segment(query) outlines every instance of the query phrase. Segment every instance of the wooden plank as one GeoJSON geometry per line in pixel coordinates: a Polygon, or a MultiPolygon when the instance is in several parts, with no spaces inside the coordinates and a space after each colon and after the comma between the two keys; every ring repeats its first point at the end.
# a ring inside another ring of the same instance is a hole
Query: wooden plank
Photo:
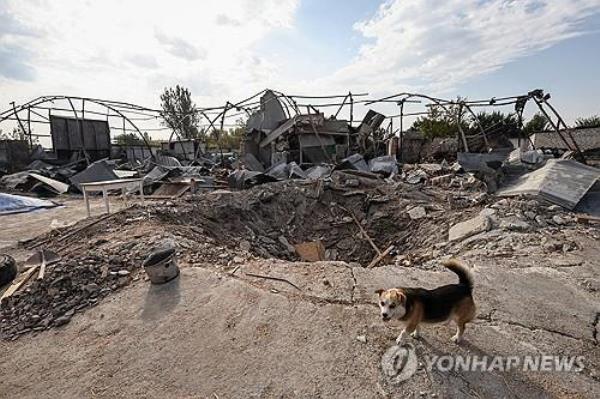
{"type": "Polygon", "coordinates": [[[313,262],[325,260],[325,249],[321,241],[317,240],[312,242],[306,242],[294,245],[294,247],[297,253],[303,261],[313,262]]]}
{"type": "Polygon", "coordinates": [[[38,266],[34,266],[28,270],[24,273],[22,279],[17,282],[13,283],[4,293],[0,299],[0,304],[6,298],[10,297],[11,296],[21,288],[30,278],[38,268],[38,266]]]}
{"type": "Polygon", "coordinates": [[[589,223],[600,223],[600,217],[593,216],[589,215],[579,214],[575,216],[577,217],[576,218],[578,223],[588,224],[589,223]]]}
{"type": "Polygon", "coordinates": [[[37,277],[37,280],[42,280],[44,277],[47,263],[45,257],[43,249],[41,252],[42,261],[39,269],[39,273],[37,277]]]}

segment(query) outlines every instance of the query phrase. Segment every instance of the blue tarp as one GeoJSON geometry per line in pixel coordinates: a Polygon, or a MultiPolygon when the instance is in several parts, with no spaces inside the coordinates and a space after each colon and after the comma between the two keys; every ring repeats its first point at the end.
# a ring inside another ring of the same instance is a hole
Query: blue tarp
{"type": "Polygon", "coordinates": [[[28,212],[38,209],[45,208],[56,207],[57,204],[51,201],[43,200],[29,197],[0,193],[0,215],[28,212]]]}

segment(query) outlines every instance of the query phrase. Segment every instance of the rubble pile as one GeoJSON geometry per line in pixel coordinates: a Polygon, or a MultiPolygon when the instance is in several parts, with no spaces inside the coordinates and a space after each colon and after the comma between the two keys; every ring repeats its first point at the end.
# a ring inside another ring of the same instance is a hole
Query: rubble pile
{"type": "Polygon", "coordinates": [[[20,335],[33,331],[39,331],[68,323],[74,314],[86,308],[96,305],[99,301],[110,293],[128,284],[131,280],[132,265],[123,264],[117,257],[104,257],[94,254],[84,256],[59,263],[49,269],[44,279],[31,282],[25,289],[4,300],[0,313],[0,336],[5,339],[15,339],[20,335]]]}
{"type": "MultiPolygon", "coordinates": [[[[555,252],[566,253],[577,249],[577,245],[569,237],[566,233],[571,230],[586,230],[587,228],[577,222],[577,218],[560,206],[550,204],[532,199],[504,198],[499,200],[480,211],[478,215],[450,228],[449,235],[449,243],[454,242],[454,252],[470,249],[487,256],[508,256],[531,253],[531,251],[541,251],[545,253],[551,253],[555,252]]],[[[592,228],[588,233],[599,238],[596,229],[592,228]]]]}
{"type": "Polygon", "coordinates": [[[487,194],[486,186],[469,173],[462,172],[460,166],[443,164],[407,165],[386,177],[373,172],[357,169],[329,170],[320,177],[278,181],[239,191],[218,189],[206,192],[199,191],[181,198],[157,201],[145,206],[136,205],[114,214],[52,231],[27,243],[30,248],[42,246],[61,254],[63,260],[49,266],[44,279],[35,279],[0,305],[0,336],[6,339],[15,339],[24,334],[66,324],[75,313],[95,305],[110,293],[146,277],[142,270],[142,261],[153,251],[166,245],[175,249],[180,267],[201,267],[229,273],[248,260],[263,258],[290,261],[322,260],[353,262],[365,267],[393,264],[399,267],[435,268],[434,260],[447,255],[468,252],[489,256],[511,256],[535,250],[547,253],[568,252],[577,248],[566,232],[575,229],[590,229],[590,235],[598,234],[594,227],[583,227],[568,210],[539,198],[516,196],[501,198],[487,194]]]}

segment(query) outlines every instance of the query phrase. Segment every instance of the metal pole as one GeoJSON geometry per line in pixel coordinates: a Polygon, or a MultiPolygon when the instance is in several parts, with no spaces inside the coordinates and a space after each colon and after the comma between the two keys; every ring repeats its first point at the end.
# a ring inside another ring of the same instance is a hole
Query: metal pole
{"type": "Polygon", "coordinates": [[[403,127],[403,122],[404,114],[403,110],[404,108],[404,100],[402,100],[399,105],[400,105],[400,161],[403,162],[403,151],[404,153],[403,144],[403,134],[404,136],[403,127]]]}
{"type": "Polygon", "coordinates": [[[352,127],[354,112],[353,114],[354,108],[354,103],[353,96],[351,92],[349,92],[350,106],[350,124],[352,127]]]}
{"type": "Polygon", "coordinates": [[[33,148],[32,136],[31,123],[31,108],[28,108],[28,116],[27,114],[28,120],[28,132],[29,138],[30,150],[34,149],[33,148]]]}

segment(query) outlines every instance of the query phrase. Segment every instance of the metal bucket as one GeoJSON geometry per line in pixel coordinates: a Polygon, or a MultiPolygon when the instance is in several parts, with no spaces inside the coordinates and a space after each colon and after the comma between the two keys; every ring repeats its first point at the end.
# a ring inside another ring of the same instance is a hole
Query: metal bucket
{"type": "Polygon", "coordinates": [[[178,269],[174,248],[169,248],[156,251],[151,254],[143,261],[143,266],[152,284],[163,284],[175,278],[179,275],[179,267],[178,269]]]}

